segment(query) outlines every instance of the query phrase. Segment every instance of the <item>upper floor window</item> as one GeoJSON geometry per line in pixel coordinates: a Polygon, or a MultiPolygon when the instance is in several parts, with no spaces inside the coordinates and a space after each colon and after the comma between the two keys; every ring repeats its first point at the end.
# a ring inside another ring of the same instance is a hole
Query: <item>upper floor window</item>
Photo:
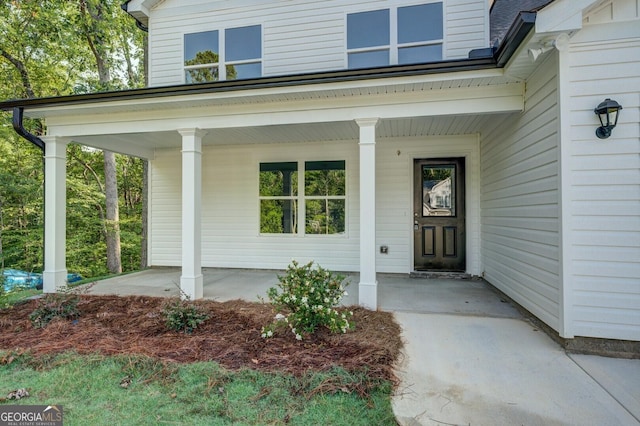
{"type": "Polygon", "coordinates": [[[184,57],[185,83],[192,83],[260,77],[262,73],[262,48],[261,25],[251,26],[227,29],[223,31],[218,30],[187,34],[184,35],[184,57]]]}
{"type": "Polygon", "coordinates": [[[437,61],[442,59],[443,27],[443,13],[442,2],[355,13],[347,15],[347,52],[349,68],[362,68],[398,64],[405,64],[437,61]]]}

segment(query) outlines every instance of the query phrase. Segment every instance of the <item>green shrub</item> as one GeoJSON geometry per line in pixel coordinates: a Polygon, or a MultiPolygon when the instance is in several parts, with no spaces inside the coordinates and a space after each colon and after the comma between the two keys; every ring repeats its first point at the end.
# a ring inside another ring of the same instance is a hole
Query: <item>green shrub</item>
{"type": "Polygon", "coordinates": [[[197,327],[209,319],[209,315],[198,306],[188,300],[183,300],[176,298],[165,304],[162,309],[161,314],[164,319],[166,327],[171,330],[189,333],[193,332],[197,327]]]}
{"type": "Polygon", "coordinates": [[[79,317],[80,313],[77,306],[80,299],[79,295],[66,292],[46,294],[39,300],[36,308],[29,316],[34,327],[38,328],[45,327],[49,322],[55,318],[69,319],[79,317]]]}
{"type": "Polygon", "coordinates": [[[298,341],[302,340],[304,336],[314,333],[318,327],[323,326],[335,333],[346,333],[349,329],[353,328],[353,324],[349,322],[352,316],[352,312],[340,312],[335,308],[340,302],[343,296],[347,295],[343,284],[345,277],[334,274],[318,265],[314,266],[313,261],[301,266],[294,260],[288,267],[284,276],[278,276],[279,284],[275,287],[270,288],[267,293],[271,303],[277,312],[274,322],[267,326],[262,328],[262,338],[272,337],[277,329],[288,326],[298,341]]]}

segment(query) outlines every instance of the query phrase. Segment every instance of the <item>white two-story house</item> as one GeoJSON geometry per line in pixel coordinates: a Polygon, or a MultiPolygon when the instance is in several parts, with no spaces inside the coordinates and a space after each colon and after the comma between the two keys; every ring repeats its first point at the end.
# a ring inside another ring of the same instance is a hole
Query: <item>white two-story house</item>
{"type": "Polygon", "coordinates": [[[65,284],[65,146],[73,142],[144,158],[150,161],[149,266],[181,266],[181,288],[194,299],[202,296],[202,267],[283,269],[293,260],[313,260],[331,270],[359,272],[359,303],[374,309],[378,303],[378,273],[408,274],[418,271],[456,271],[485,278],[565,338],[579,336],[640,341],[640,4],[638,0],[495,1],[477,0],[130,0],[122,6],[149,34],[149,88],[128,91],[3,102],[0,107],[46,120],[46,221],[45,292],[65,284]],[[616,126],[595,132],[602,125],[593,110],[607,98],[622,106],[616,126]]]}

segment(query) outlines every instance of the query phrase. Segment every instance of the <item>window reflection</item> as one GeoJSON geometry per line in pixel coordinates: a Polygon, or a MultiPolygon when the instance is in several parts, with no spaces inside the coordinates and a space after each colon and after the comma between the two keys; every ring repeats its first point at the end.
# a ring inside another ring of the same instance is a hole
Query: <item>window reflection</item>
{"type": "Polygon", "coordinates": [[[455,216],[455,166],[423,166],[422,170],[423,216],[455,216]]]}

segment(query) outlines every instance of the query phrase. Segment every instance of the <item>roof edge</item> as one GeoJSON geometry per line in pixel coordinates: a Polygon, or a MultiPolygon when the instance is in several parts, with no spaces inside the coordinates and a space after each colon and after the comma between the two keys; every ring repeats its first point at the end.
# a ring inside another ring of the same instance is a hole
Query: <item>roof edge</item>
{"type": "Polygon", "coordinates": [[[9,111],[16,107],[31,109],[45,108],[53,106],[110,101],[143,99],[153,97],[163,97],[209,93],[216,93],[245,90],[340,82],[356,81],[377,78],[387,78],[478,70],[497,68],[496,59],[492,56],[481,57],[420,64],[402,65],[350,70],[344,70],[288,75],[241,80],[230,80],[205,83],[149,87],[145,88],[52,97],[24,99],[17,99],[0,102],[0,110],[9,111]]]}
{"type": "Polygon", "coordinates": [[[505,36],[502,42],[494,54],[496,65],[501,68],[504,67],[529,33],[534,29],[537,15],[537,12],[520,12],[518,17],[510,27],[505,36]]]}

